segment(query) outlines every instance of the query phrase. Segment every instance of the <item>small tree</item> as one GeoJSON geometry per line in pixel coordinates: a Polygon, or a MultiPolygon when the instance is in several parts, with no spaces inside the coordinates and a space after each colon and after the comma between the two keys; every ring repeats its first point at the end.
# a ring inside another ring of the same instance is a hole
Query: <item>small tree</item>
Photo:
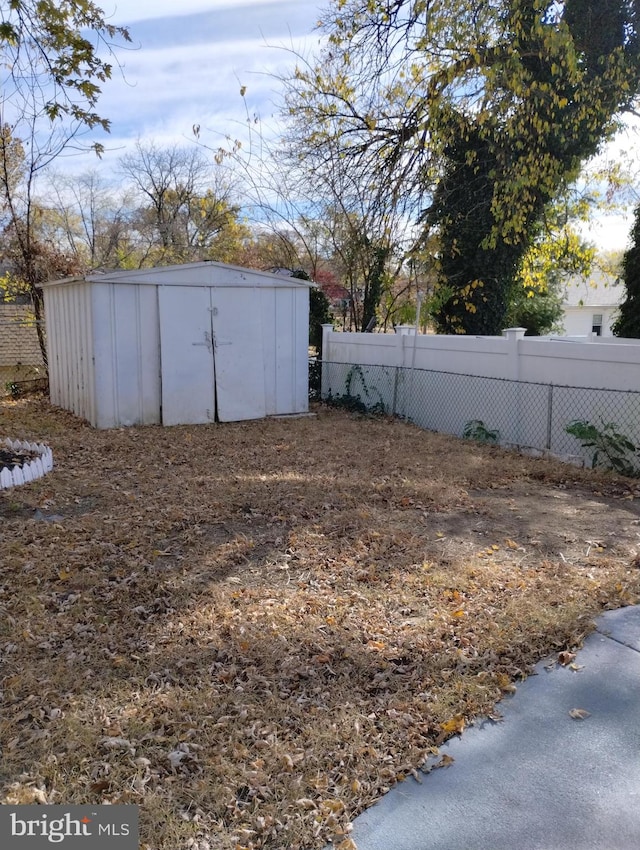
{"type": "Polygon", "coordinates": [[[0,90],[2,94],[3,118],[7,123],[0,135],[0,189],[6,229],[13,246],[15,268],[32,299],[41,350],[46,364],[46,351],[43,330],[43,302],[40,282],[52,273],[47,261],[41,262],[47,248],[38,241],[37,230],[38,207],[34,200],[36,178],[64,151],[86,147],[101,153],[104,147],[98,142],[82,144],[82,134],[94,129],[109,130],[109,121],[95,112],[102,86],[111,76],[112,67],[109,61],[113,40],[131,41],[127,29],[109,24],[102,10],[90,0],[13,0],[0,5],[0,49],[3,59],[0,75],[0,90]],[[16,173],[16,145],[19,145],[22,159],[16,173]]]}
{"type": "MultiPolygon", "coordinates": [[[[309,345],[315,348],[321,357],[322,335],[322,324],[330,323],[331,319],[329,308],[329,302],[325,294],[318,288],[311,288],[310,293],[309,322],[309,345]]],[[[296,269],[291,272],[291,277],[310,282],[312,277],[303,269],[296,269]]]]}
{"type": "Polygon", "coordinates": [[[640,204],[635,208],[634,223],[631,234],[631,244],[623,256],[622,265],[622,277],[626,290],[625,298],[620,306],[618,316],[612,327],[613,332],[615,336],[630,338],[640,338],[640,204]]]}
{"type": "Polygon", "coordinates": [[[321,358],[322,355],[322,325],[331,323],[330,304],[328,298],[322,290],[318,288],[310,290],[310,310],[309,341],[310,345],[314,347],[321,358]]]}
{"type": "Polygon", "coordinates": [[[140,265],[161,265],[215,258],[223,254],[229,255],[230,244],[224,245],[224,236],[233,236],[229,231],[237,227],[239,209],[231,201],[233,187],[222,169],[208,159],[200,148],[176,145],[162,147],[153,142],[145,143],[138,141],[133,152],[122,157],[120,161],[122,172],[131,183],[134,196],[139,200],[139,209],[133,223],[140,249],[140,265]]]}
{"type": "Polygon", "coordinates": [[[539,336],[553,332],[560,329],[563,312],[563,299],[558,284],[551,284],[544,290],[516,288],[510,302],[506,323],[509,327],[525,327],[527,336],[539,336]]]}

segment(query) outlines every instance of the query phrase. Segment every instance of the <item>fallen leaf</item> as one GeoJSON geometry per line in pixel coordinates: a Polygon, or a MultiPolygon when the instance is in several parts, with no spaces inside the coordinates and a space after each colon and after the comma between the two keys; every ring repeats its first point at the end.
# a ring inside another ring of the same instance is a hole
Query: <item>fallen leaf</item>
{"type": "Polygon", "coordinates": [[[590,712],[584,709],[579,708],[575,708],[569,711],[569,715],[572,719],[577,720],[584,720],[590,716],[590,712]]]}
{"type": "Polygon", "coordinates": [[[337,844],[336,850],[358,850],[356,843],[351,838],[347,838],[338,845],[337,844]]]}
{"type": "Polygon", "coordinates": [[[332,813],[340,813],[344,811],[345,807],[344,803],[340,800],[336,799],[327,799],[322,801],[321,806],[323,809],[332,813]]]}
{"type": "Polygon", "coordinates": [[[563,666],[567,666],[573,662],[576,656],[576,653],[568,651],[564,651],[559,653],[558,658],[558,662],[563,666]]]}
{"type": "Polygon", "coordinates": [[[505,693],[515,693],[517,689],[515,685],[510,680],[509,676],[504,673],[498,673],[497,678],[497,682],[501,690],[505,693]]]}
{"type": "Polygon", "coordinates": [[[103,747],[107,749],[129,749],[133,753],[135,748],[129,740],[121,737],[103,737],[100,742],[103,747]]]}
{"type": "MultiPolygon", "coordinates": [[[[318,420],[96,431],[39,401],[34,411],[0,402],[0,416],[10,432],[43,434],[58,448],[59,472],[5,498],[0,583],[0,651],[12,661],[3,681],[4,771],[11,780],[3,791],[11,804],[87,796],[96,803],[138,802],[163,815],[141,826],[141,850],[176,846],[175,834],[192,834],[194,850],[322,845],[354,850],[348,820],[420,763],[453,766],[435,747],[461,732],[463,717],[485,716],[491,702],[543,656],[560,666],[560,647],[576,649],[575,636],[584,632],[583,614],[639,596],[640,566],[640,518],[632,525],[622,505],[594,515],[592,489],[570,471],[553,521],[568,563],[583,564],[586,546],[578,530],[587,522],[594,543],[605,539],[608,548],[579,569],[557,568],[546,547],[549,496],[559,473],[516,455],[484,456],[470,478],[458,445],[397,422],[357,420],[341,412],[319,411],[318,420]],[[38,502],[46,513],[78,504],[64,524],[23,521],[38,502]],[[540,608],[562,597],[570,606],[545,609],[545,629],[540,626],[540,608]],[[397,510],[403,487],[414,503],[397,510]],[[217,788],[213,810],[202,789],[217,788]],[[477,489],[487,479],[498,486],[477,489]]],[[[608,480],[601,485],[610,499],[620,486],[608,480]]]]}
{"type": "Polygon", "coordinates": [[[442,754],[440,761],[436,763],[433,767],[433,769],[449,767],[454,763],[455,759],[447,754],[442,754]]]}
{"type": "Polygon", "coordinates": [[[465,727],[465,721],[463,715],[457,715],[450,719],[440,724],[440,728],[447,734],[451,733],[460,734],[462,733],[465,727]]]}

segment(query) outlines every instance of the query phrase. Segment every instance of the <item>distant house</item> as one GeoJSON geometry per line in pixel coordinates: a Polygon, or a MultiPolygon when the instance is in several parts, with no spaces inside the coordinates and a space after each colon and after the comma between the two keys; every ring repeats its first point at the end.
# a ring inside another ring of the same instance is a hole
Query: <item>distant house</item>
{"type": "Polygon", "coordinates": [[[598,336],[613,336],[611,328],[616,316],[617,309],[624,297],[625,290],[624,285],[618,277],[596,270],[588,277],[573,277],[566,284],[563,303],[564,313],[563,320],[564,336],[587,336],[591,334],[598,336]]]}
{"type": "Polygon", "coordinates": [[[17,381],[28,381],[44,376],[44,366],[30,305],[10,303],[0,303],[0,394],[7,393],[7,385],[17,381]]]}
{"type": "Polygon", "coordinates": [[[328,298],[331,310],[335,315],[340,316],[347,310],[351,301],[351,293],[347,288],[336,282],[320,283],[321,289],[328,298]]]}

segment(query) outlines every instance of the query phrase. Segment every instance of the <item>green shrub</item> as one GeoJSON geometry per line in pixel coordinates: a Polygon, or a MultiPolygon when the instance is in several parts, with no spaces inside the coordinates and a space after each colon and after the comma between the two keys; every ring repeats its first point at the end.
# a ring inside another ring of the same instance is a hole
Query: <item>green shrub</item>
{"type": "Polygon", "coordinates": [[[592,449],[591,463],[594,468],[598,467],[610,469],[620,474],[630,477],[640,477],[640,469],[637,462],[638,447],[625,435],[616,430],[616,423],[603,423],[600,428],[586,420],[574,420],[565,427],[565,431],[580,440],[583,448],[592,449]]]}
{"type": "Polygon", "coordinates": [[[495,445],[499,443],[500,435],[499,430],[492,430],[488,428],[482,420],[470,420],[465,425],[463,431],[463,438],[487,444],[495,445]]]}

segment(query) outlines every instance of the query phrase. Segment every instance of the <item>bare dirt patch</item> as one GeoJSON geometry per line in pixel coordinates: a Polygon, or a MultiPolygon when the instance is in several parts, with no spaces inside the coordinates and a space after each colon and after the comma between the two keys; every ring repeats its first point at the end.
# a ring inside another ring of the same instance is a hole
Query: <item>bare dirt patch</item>
{"type": "Polygon", "coordinates": [[[393,420],[363,418],[320,408],[318,418],[173,428],[138,428],[100,432],[39,400],[2,403],[2,432],[50,444],[57,464],[52,474],[27,486],[0,493],[1,800],[12,803],[132,802],[141,806],[143,848],[319,848],[329,838],[349,850],[349,821],[397,781],[420,768],[444,740],[480,715],[494,713],[496,702],[542,657],[571,650],[582,641],[600,610],[637,602],[640,594],[640,502],[636,482],[432,434],[393,420]]]}

